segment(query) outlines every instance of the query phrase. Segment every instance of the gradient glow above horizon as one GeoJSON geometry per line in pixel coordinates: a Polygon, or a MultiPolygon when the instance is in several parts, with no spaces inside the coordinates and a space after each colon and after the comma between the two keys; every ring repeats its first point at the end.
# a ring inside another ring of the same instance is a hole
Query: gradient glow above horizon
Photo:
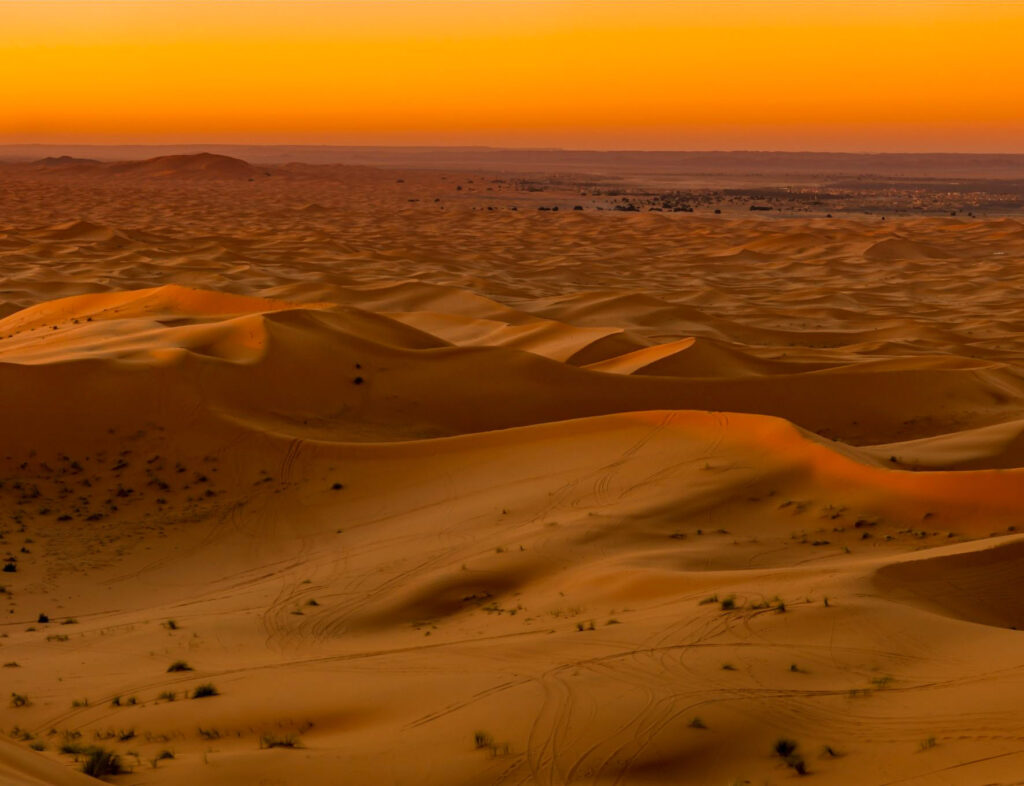
{"type": "Polygon", "coordinates": [[[891,2],[772,2],[516,1],[216,2],[95,2],[88,0],[0,2],[0,143],[157,143],[208,142],[327,144],[438,144],[630,149],[725,149],[1024,152],[1024,2],[891,2]]]}

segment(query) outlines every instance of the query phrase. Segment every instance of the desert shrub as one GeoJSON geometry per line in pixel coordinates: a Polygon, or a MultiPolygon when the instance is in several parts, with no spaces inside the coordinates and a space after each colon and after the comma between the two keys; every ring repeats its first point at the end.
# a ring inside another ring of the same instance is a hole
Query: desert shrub
{"type": "Polygon", "coordinates": [[[261,749],[279,748],[296,748],[300,746],[297,736],[290,734],[279,737],[273,734],[265,734],[261,736],[259,745],[261,749]]]}
{"type": "Polygon", "coordinates": [[[27,706],[31,703],[26,695],[13,692],[11,694],[11,699],[10,703],[12,707],[18,708],[27,706]]]}
{"type": "Polygon", "coordinates": [[[97,747],[90,750],[88,759],[83,763],[82,770],[85,774],[97,778],[113,775],[123,774],[125,771],[120,758],[116,753],[102,748],[97,747]]]}
{"type": "Polygon", "coordinates": [[[723,611],[733,610],[736,606],[734,597],[732,595],[721,600],[720,606],[723,611]]]}
{"type": "Polygon", "coordinates": [[[157,696],[158,700],[175,701],[177,696],[176,692],[172,691],[164,691],[157,696]]]}
{"type": "Polygon", "coordinates": [[[167,669],[167,673],[176,672],[181,672],[192,671],[193,669],[188,663],[182,660],[179,660],[172,663],[167,669]]]}
{"type": "Polygon", "coordinates": [[[160,761],[164,760],[173,759],[175,758],[175,754],[171,751],[165,749],[150,760],[152,768],[156,769],[160,761]]]}
{"type": "Polygon", "coordinates": [[[480,749],[490,747],[493,745],[493,739],[490,734],[482,731],[477,731],[474,735],[474,745],[476,749],[480,749]]]}
{"type": "Polygon", "coordinates": [[[799,775],[803,775],[807,774],[806,765],[802,757],[796,753],[798,746],[796,742],[785,738],[780,738],[775,744],[773,749],[776,755],[783,759],[787,765],[796,771],[799,775]]]}
{"type": "Polygon", "coordinates": [[[192,693],[192,698],[195,699],[216,696],[220,694],[213,684],[208,683],[197,686],[192,693]]]}
{"type": "Polygon", "coordinates": [[[700,717],[694,717],[688,724],[690,728],[701,729],[705,729],[708,727],[706,725],[700,717]]]}

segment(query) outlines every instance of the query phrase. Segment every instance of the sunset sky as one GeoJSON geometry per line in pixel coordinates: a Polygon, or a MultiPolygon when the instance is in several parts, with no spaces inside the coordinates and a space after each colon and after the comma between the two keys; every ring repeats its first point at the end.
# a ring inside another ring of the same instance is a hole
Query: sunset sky
{"type": "Polygon", "coordinates": [[[512,0],[317,2],[50,1],[0,2],[0,142],[156,143],[185,142],[384,144],[466,144],[584,148],[1024,152],[1024,2],[823,1],[687,2],[512,0]]]}

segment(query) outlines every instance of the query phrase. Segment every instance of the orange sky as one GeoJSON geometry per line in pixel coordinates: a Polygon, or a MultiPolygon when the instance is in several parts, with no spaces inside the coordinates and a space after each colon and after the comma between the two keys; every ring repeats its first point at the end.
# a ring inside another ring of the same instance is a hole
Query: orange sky
{"type": "Polygon", "coordinates": [[[93,2],[89,0],[0,0],[0,142],[205,142],[383,144],[459,144],[661,149],[926,150],[1024,152],[1024,2],[935,2],[931,0],[692,2],[513,0],[314,2],[208,1],[93,2]]]}

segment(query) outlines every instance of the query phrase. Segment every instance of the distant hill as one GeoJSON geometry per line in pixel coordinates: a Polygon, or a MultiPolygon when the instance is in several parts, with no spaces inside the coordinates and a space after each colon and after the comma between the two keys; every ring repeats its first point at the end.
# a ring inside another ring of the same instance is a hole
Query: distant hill
{"type": "Polygon", "coordinates": [[[247,180],[268,177],[267,171],[238,158],[205,152],[193,154],[165,155],[138,161],[104,161],[67,155],[46,157],[29,163],[11,164],[16,169],[37,173],[51,173],[65,176],[82,175],[137,178],[143,179],[226,180],[247,180]]]}
{"type": "Polygon", "coordinates": [[[113,175],[158,178],[212,179],[210,180],[246,179],[265,176],[264,172],[243,160],[223,155],[208,153],[200,153],[189,155],[167,155],[140,161],[121,162],[108,164],[108,171],[113,175]]]}
{"type": "Polygon", "coordinates": [[[99,160],[86,158],[80,158],[67,155],[46,157],[32,163],[34,168],[47,168],[68,167],[86,165],[98,165],[102,163],[99,160]]]}

